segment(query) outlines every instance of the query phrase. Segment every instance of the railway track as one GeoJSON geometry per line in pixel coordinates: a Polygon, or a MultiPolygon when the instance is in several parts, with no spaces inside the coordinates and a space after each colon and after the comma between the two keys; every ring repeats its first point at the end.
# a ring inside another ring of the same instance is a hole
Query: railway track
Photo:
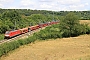
{"type": "MultiPolygon", "coordinates": [[[[55,22],[55,21],[54,22],[44,23],[45,24],[38,25],[34,27],[32,26],[32,27],[30,27],[28,29],[26,28],[26,29],[23,29],[21,31],[26,31],[27,33],[24,34],[21,34],[22,35],[16,36],[16,33],[15,32],[19,32],[20,35],[20,31],[18,30],[12,33],[15,33],[14,35],[17,37],[11,38],[11,39],[5,39],[5,40],[2,40],[0,41],[0,44],[2,44],[6,42],[8,43],[8,42],[10,42],[15,40],[23,39],[23,38],[28,38],[28,36],[33,35],[33,33],[40,31],[41,29],[44,29],[45,27],[47,27],[47,26],[51,26],[52,24],[57,24],[58,23],[58,21],[55,22]],[[33,30],[33,28],[41,27],[42,28],[36,29],[36,30],[33,30]],[[27,32],[30,29],[34,31],[27,32]],[[46,24],[49,24],[49,25],[46,24]],[[33,27],[33,28],[32,28],[33,27]]],[[[12,31],[11,32],[12,32],[12,31]]],[[[22,32],[23,33],[23,32],[22,32]]]]}
{"type": "Polygon", "coordinates": [[[36,30],[34,30],[30,32],[23,34],[20,35],[12,38],[10,39],[5,39],[0,41],[0,44],[6,43],[7,41],[7,43],[12,41],[21,39],[28,38],[28,36],[33,35],[33,33],[37,32],[43,29],[45,29],[45,26],[44,28],[40,28],[36,30]]]}

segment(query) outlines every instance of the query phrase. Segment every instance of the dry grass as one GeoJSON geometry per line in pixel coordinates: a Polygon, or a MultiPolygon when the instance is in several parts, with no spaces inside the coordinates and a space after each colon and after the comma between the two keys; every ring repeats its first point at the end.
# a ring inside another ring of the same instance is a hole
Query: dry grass
{"type": "Polygon", "coordinates": [[[21,47],[20,48],[15,50],[15,51],[9,53],[6,57],[2,57],[1,60],[87,60],[85,59],[90,60],[90,35],[82,35],[78,37],[65,38],[53,40],[43,41],[38,41],[40,42],[37,41],[33,44],[34,43],[26,45],[21,47]]]}
{"type": "Polygon", "coordinates": [[[80,23],[83,24],[89,24],[90,27],[90,20],[80,20],[80,23]]]}

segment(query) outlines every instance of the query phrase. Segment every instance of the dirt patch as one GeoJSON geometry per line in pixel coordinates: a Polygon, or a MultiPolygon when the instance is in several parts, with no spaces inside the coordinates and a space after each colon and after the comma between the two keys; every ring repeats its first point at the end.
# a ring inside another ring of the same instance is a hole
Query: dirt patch
{"type": "Polygon", "coordinates": [[[74,60],[80,59],[78,60],[82,59],[86,60],[87,58],[89,60],[90,58],[89,59],[90,55],[90,35],[82,35],[78,37],[65,38],[59,39],[54,39],[56,40],[52,39],[47,41],[37,41],[34,43],[29,44],[24,46],[21,46],[21,47],[17,49],[12,52],[11,52],[6,56],[2,57],[1,60],[72,60],[76,59],[74,60]]]}

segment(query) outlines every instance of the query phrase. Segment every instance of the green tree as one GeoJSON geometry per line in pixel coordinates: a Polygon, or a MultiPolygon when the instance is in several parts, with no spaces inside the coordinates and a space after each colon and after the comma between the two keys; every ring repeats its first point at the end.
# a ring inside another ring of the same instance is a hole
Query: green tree
{"type": "Polygon", "coordinates": [[[35,24],[45,21],[46,23],[46,19],[47,20],[45,15],[41,14],[32,14],[30,17],[31,20],[33,20],[33,24],[35,24]]]}
{"type": "Polygon", "coordinates": [[[64,19],[60,21],[60,30],[63,34],[64,37],[66,37],[70,36],[68,37],[73,36],[73,33],[74,35],[76,28],[77,30],[77,26],[79,26],[79,24],[78,15],[77,17],[74,13],[70,13],[66,15],[64,19]]]}
{"type": "Polygon", "coordinates": [[[4,22],[3,23],[9,26],[9,29],[17,29],[21,28],[26,27],[26,23],[25,25],[26,22],[21,15],[17,10],[8,10],[2,13],[2,19],[0,19],[4,22]]]}

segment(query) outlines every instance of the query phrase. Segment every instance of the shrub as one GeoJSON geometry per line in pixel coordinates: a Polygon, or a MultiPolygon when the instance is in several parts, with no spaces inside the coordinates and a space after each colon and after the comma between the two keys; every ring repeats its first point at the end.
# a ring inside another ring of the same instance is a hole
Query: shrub
{"type": "Polygon", "coordinates": [[[4,38],[4,34],[1,34],[0,36],[0,40],[3,40],[4,38]]]}
{"type": "Polygon", "coordinates": [[[0,45],[0,56],[7,54],[8,52],[20,47],[21,46],[35,41],[37,39],[33,37],[35,36],[30,36],[29,38],[25,39],[21,39],[19,40],[6,43],[0,45]]]}
{"type": "Polygon", "coordinates": [[[60,33],[59,26],[59,24],[55,25],[53,25],[45,28],[45,29],[40,31],[40,32],[35,33],[33,36],[35,36],[37,40],[38,39],[43,40],[50,39],[55,38],[53,39],[57,38],[61,38],[63,36],[61,34],[63,33],[60,33]]]}

